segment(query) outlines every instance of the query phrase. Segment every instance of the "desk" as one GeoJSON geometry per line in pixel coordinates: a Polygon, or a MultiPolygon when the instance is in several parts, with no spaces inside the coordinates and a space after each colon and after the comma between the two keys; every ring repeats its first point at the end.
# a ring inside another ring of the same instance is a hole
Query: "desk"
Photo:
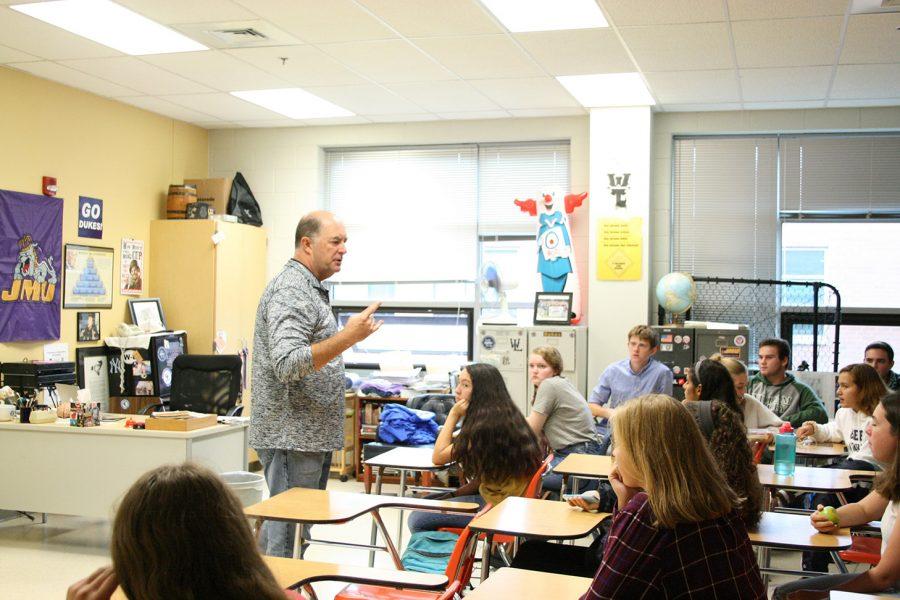
{"type": "Polygon", "coordinates": [[[472,520],[469,526],[472,531],[486,534],[486,543],[483,555],[482,579],[488,578],[490,570],[490,550],[494,534],[503,534],[519,537],[539,539],[576,539],[586,536],[597,527],[610,514],[606,513],[590,513],[561,502],[519,497],[508,497],[486,513],[472,520]]]}
{"type": "Polygon", "coordinates": [[[853,487],[852,477],[859,477],[858,471],[796,466],[794,475],[790,476],[776,475],[773,465],[765,465],[759,464],[757,468],[760,481],[767,491],[765,509],[771,509],[772,494],[779,489],[807,492],[832,493],[836,494],[843,505],[847,503],[843,493],[853,487]]]}
{"type": "MultiPolygon", "coordinates": [[[[247,470],[247,425],[219,425],[187,432],[125,429],[123,420],[86,428],[69,427],[67,419],[45,424],[0,423],[0,494],[0,509],[106,518],[113,516],[116,503],[139,476],[158,466],[192,460],[219,472],[247,470]]],[[[145,417],[132,417],[140,421],[145,417]]]]}
{"type": "Polygon", "coordinates": [[[549,598],[558,598],[573,599],[578,598],[586,592],[590,586],[592,579],[588,578],[548,573],[512,568],[501,568],[488,580],[483,582],[471,592],[466,594],[465,598],[475,600],[494,600],[502,598],[516,598],[522,600],[545,600],[549,598]]]}
{"type": "Polygon", "coordinates": [[[848,572],[843,560],[839,557],[838,551],[851,547],[850,528],[839,529],[835,534],[820,534],[811,524],[808,515],[763,512],[761,522],[747,534],[752,544],[760,548],[760,571],[764,573],[774,573],[794,575],[821,575],[821,573],[816,574],[769,568],[768,548],[805,551],[810,550],[829,551],[842,574],[848,572]]]}
{"type": "MultiPolygon", "coordinates": [[[[383,508],[401,508],[437,512],[475,514],[479,507],[476,503],[453,502],[434,500],[300,488],[293,488],[245,509],[245,515],[256,519],[257,536],[263,521],[271,520],[310,525],[319,524],[336,524],[348,522],[364,514],[371,514],[385,539],[386,547],[321,540],[305,540],[311,543],[327,544],[357,549],[388,551],[397,568],[402,569],[399,554],[387,532],[379,512],[383,508]]],[[[294,557],[299,559],[302,542],[302,528],[297,525],[295,535],[294,557]]]]}
{"type": "Polygon", "coordinates": [[[611,456],[602,455],[568,454],[553,470],[563,476],[563,484],[562,489],[565,491],[569,476],[573,476],[573,488],[572,493],[577,487],[577,479],[580,477],[603,479],[607,479],[613,467],[613,461],[611,456]]]}
{"type": "Polygon", "coordinates": [[[831,591],[828,597],[832,600],[877,600],[885,596],[881,596],[839,591],[831,591]]]}

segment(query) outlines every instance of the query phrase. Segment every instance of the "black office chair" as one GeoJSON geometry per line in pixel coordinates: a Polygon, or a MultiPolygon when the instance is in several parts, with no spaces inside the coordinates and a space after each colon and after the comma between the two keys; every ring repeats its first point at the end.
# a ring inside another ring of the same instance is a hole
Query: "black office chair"
{"type": "Polygon", "coordinates": [[[409,399],[405,405],[411,409],[430,411],[435,413],[435,419],[438,425],[443,425],[447,417],[455,402],[455,396],[451,394],[423,394],[409,399]]]}
{"type": "Polygon", "coordinates": [[[241,381],[242,361],[239,355],[198,355],[184,354],[174,358],[171,391],[167,409],[161,403],[144,408],[143,415],[159,410],[187,410],[204,413],[214,413],[221,416],[240,416],[243,406],[238,404],[241,394],[241,381]]]}

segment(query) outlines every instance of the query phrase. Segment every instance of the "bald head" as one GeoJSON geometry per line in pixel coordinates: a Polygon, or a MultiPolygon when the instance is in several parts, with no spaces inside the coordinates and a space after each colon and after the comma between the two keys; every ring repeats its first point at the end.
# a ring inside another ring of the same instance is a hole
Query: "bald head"
{"type": "Polygon", "coordinates": [[[295,259],[307,266],[320,281],[328,278],[340,269],[343,256],[346,252],[346,231],[342,223],[336,219],[332,213],[325,211],[313,211],[302,217],[297,227],[295,235],[295,259]]]}
{"type": "Polygon", "coordinates": [[[322,228],[323,222],[327,221],[331,222],[335,221],[334,215],[327,211],[313,211],[303,216],[299,222],[295,234],[295,249],[299,249],[303,236],[312,239],[319,235],[322,228]]]}

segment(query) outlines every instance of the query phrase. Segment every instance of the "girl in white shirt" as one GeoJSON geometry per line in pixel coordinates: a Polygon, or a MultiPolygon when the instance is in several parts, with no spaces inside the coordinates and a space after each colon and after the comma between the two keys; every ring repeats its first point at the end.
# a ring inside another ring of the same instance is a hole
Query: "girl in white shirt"
{"type": "Polygon", "coordinates": [[[900,527],[895,527],[895,521],[900,505],[900,455],[897,450],[900,445],[900,392],[891,392],[884,397],[880,405],[876,409],[865,432],[875,461],[889,465],[875,481],[874,490],[858,502],[839,507],[833,517],[835,523],[822,513],[824,507],[820,504],[811,517],[812,527],[823,533],[832,533],[837,527],[850,527],[867,523],[874,520],[880,520],[882,535],[881,560],[875,567],[860,573],[830,575],[792,582],[776,588],[773,600],[789,600],[828,598],[830,590],[864,593],[888,592],[896,590],[900,584],[900,527]]]}
{"type": "Polygon", "coordinates": [[[724,365],[728,370],[732,378],[737,396],[738,405],[742,407],[744,424],[747,429],[761,429],[771,427],[781,427],[782,421],[775,413],[754,397],[746,393],[748,382],[748,373],[746,365],[739,360],[718,354],[714,354],[709,358],[724,365]]]}

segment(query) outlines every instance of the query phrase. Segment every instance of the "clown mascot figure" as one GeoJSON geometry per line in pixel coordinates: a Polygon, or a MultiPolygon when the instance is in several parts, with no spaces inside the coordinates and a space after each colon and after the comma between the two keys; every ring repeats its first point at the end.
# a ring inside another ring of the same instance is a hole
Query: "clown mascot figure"
{"type": "Polygon", "coordinates": [[[542,194],[542,201],[539,203],[532,199],[522,201],[517,199],[513,202],[523,211],[532,216],[538,216],[538,231],[537,235],[538,251],[537,270],[541,277],[541,289],[545,292],[571,292],[573,296],[572,310],[575,314],[572,324],[579,322],[581,314],[580,297],[580,288],[571,240],[570,227],[568,217],[577,207],[581,206],[589,193],[571,194],[565,196],[563,206],[559,206],[557,193],[542,194]]]}

